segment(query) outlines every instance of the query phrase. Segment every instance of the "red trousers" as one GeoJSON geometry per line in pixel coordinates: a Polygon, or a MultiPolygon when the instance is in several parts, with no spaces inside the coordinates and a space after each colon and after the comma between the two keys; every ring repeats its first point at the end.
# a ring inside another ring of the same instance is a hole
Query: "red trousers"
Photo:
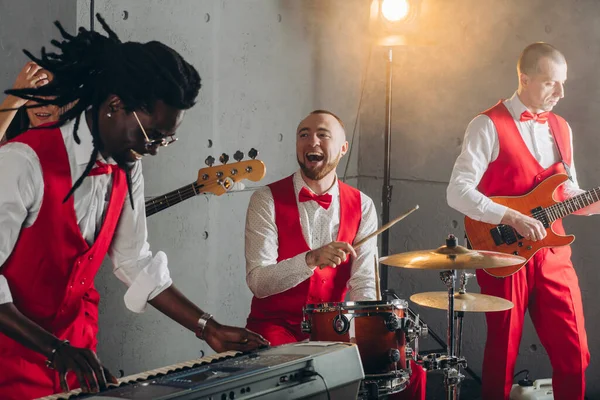
{"type": "Polygon", "coordinates": [[[541,342],[548,353],[553,370],[553,380],[554,400],[583,400],[585,392],[585,371],[589,363],[589,356],[581,296],[576,273],[570,260],[571,250],[569,246],[550,249],[542,249],[518,272],[507,278],[494,278],[482,270],[477,270],[477,277],[482,293],[508,299],[514,303],[514,308],[508,311],[486,313],[487,329],[487,338],[484,355],[482,378],[482,398],[488,400],[508,400],[515,366],[521,339],[525,312],[529,310],[530,315],[541,342]]]}
{"type": "MultiPolygon", "coordinates": [[[[272,346],[276,346],[308,339],[309,336],[301,331],[300,325],[283,323],[251,320],[247,324],[247,328],[255,332],[260,334],[269,341],[272,346]]],[[[412,372],[409,383],[405,390],[396,394],[389,396],[389,399],[400,400],[426,400],[426,372],[418,365],[413,361],[411,361],[411,368],[412,372]]]]}

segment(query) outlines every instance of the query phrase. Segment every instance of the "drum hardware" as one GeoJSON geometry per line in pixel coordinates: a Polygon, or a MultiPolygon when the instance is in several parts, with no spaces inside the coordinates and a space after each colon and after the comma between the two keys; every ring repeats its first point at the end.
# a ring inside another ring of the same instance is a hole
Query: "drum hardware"
{"type": "MultiPolygon", "coordinates": [[[[407,324],[407,322],[402,321],[394,314],[389,314],[385,321],[386,328],[391,332],[401,329],[401,326],[407,324]]],[[[405,319],[404,317],[403,320],[405,319]]]]}
{"type": "Polygon", "coordinates": [[[340,334],[344,334],[349,330],[350,326],[350,322],[348,318],[340,312],[337,316],[334,317],[333,322],[333,328],[336,333],[340,334]]]}
{"type": "Polygon", "coordinates": [[[388,395],[400,392],[406,389],[409,381],[409,374],[405,371],[394,371],[384,374],[377,374],[365,375],[359,394],[359,399],[376,400],[382,398],[387,398],[388,395]]]}
{"type": "Polygon", "coordinates": [[[390,363],[395,363],[399,362],[401,358],[400,353],[401,352],[397,349],[393,348],[389,350],[388,355],[388,356],[390,363]]]}
{"type": "Polygon", "coordinates": [[[304,318],[301,322],[301,331],[304,333],[310,333],[311,331],[311,325],[310,320],[306,320],[304,318]]]}
{"type": "Polygon", "coordinates": [[[406,368],[407,370],[411,371],[411,367],[410,362],[412,360],[414,360],[414,355],[416,354],[413,350],[412,348],[407,345],[405,348],[405,352],[406,368]]]}
{"type": "Polygon", "coordinates": [[[446,241],[446,245],[433,250],[417,251],[387,256],[381,259],[382,264],[399,267],[420,269],[439,270],[440,278],[447,287],[447,293],[443,292],[424,293],[411,296],[411,300],[418,304],[447,310],[447,321],[448,325],[446,343],[430,331],[432,335],[444,348],[446,354],[435,353],[423,356],[419,361],[427,370],[440,369],[444,371],[444,383],[447,400],[457,400],[459,396],[460,384],[464,378],[460,368],[468,370],[466,359],[461,356],[463,319],[465,311],[497,311],[513,307],[512,302],[492,296],[466,294],[466,287],[468,280],[473,274],[462,273],[458,294],[455,290],[457,278],[457,270],[472,269],[483,269],[513,266],[525,262],[522,257],[495,252],[470,250],[458,245],[455,235],[449,235],[446,241]],[[441,306],[440,301],[444,296],[447,302],[447,308],[441,306]],[[478,299],[485,300],[478,303],[478,299]]]}
{"type": "MultiPolygon", "coordinates": [[[[434,354],[446,353],[448,349],[446,342],[433,330],[429,328],[426,322],[410,308],[407,308],[408,313],[418,322],[421,330],[421,336],[429,336],[436,341],[441,347],[432,352],[431,350],[420,352],[418,348],[418,341],[415,341],[415,361],[420,364],[422,359],[423,361],[426,356],[434,354]]],[[[463,368],[473,380],[480,384],[482,383],[481,379],[467,364],[463,368]]],[[[401,298],[395,293],[394,289],[388,289],[383,292],[383,296],[390,296],[397,299],[401,298]]]]}
{"type": "Polygon", "coordinates": [[[368,301],[308,304],[303,309],[302,331],[310,334],[310,340],[347,341],[357,344],[365,374],[359,398],[364,399],[378,399],[404,390],[409,382],[410,374],[410,361],[414,356],[413,350],[408,344],[421,330],[418,322],[405,312],[409,304],[403,299],[393,299],[389,301],[368,301]]]}

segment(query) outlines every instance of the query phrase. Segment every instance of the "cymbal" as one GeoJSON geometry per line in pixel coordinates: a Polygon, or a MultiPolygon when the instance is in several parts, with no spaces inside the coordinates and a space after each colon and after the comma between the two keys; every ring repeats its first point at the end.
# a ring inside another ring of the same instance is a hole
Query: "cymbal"
{"type": "MultiPolygon", "coordinates": [[[[510,309],[515,305],[511,301],[498,297],[488,295],[473,293],[456,293],[454,296],[454,310],[466,312],[487,312],[502,311],[510,309]]],[[[419,293],[411,296],[410,300],[417,304],[427,307],[445,310],[448,310],[448,292],[429,292],[419,293]]]]}
{"type": "Polygon", "coordinates": [[[396,254],[380,258],[380,263],[390,266],[406,268],[438,270],[469,269],[482,269],[512,266],[525,263],[526,259],[522,257],[498,252],[486,251],[470,250],[462,246],[442,246],[434,250],[415,251],[396,254]]]}

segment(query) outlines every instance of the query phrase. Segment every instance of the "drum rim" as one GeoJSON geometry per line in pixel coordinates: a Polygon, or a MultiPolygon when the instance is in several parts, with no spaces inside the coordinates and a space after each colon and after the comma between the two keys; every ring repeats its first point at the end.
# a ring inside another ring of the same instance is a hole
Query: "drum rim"
{"type": "Polygon", "coordinates": [[[310,312],[310,311],[317,312],[326,312],[338,310],[338,309],[347,310],[387,306],[394,306],[395,309],[408,309],[408,302],[403,299],[393,299],[389,301],[380,300],[366,301],[333,302],[315,303],[307,304],[304,308],[305,311],[310,312]]]}

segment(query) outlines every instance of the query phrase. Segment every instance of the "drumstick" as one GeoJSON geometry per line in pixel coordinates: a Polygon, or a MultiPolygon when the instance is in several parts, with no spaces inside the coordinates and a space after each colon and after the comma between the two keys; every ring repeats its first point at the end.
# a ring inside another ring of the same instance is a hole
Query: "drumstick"
{"type": "Polygon", "coordinates": [[[379,273],[379,269],[378,258],[377,254],[374,254],[374,258],[375,278],[376,298],[377,301],[381,301],[380,280],[379,273]]]}
{"type": "Polygon", "coordinates": [[[403,219],[410,214],[420,208],[417,204],[415,207],[406,213],[388,223],[379,229],[373,232],[358,242],[353,246],[354,248],[355,249],[362,245],[370,239],[376,236],[390,228],[395,224],[403,219]]]}
{"type": "MultiPolygon", "coordinates": [[[[379,229],[373,232],[355,244],[353,247],[355,249],[362,245],[370,239],[378,235],[391,227],[395,224],[400,221],[413,212],[420,208],[417,204],[414,208],[399,217],[388,223],[379,229]]],[[[327,266],[321,264],[319,267],[321,270],[327,266]]]]}

